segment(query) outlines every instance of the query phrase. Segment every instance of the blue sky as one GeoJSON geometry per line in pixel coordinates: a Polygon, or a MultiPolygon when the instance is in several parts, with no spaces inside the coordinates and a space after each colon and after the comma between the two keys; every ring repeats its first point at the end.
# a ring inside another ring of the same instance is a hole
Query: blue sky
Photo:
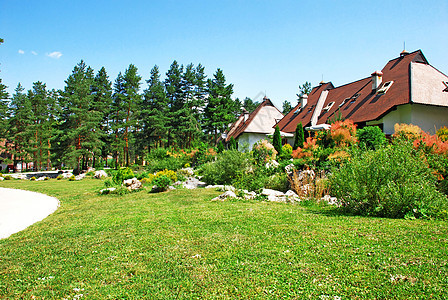
{"type": "Polygon", "coordinates": [[[210,78],[218,67],[223,69],[227,81],[234,84],[234,97],[256,97],[266,93],[280,109],[284,99],[296,104],[298,85],[308,81],[316,85],[323,79],[337,86],[369,76],[374,70],[381,69],[387,61],[398,56],[405,40],[408,52],[421,49],[430,63],[444,73],[448,74],[448,1],[285,1],[225,1],[30,1],[0,0],[0,35],[6,42],[0,46],[0,76],[11,94],[19,81],[28,90],[36,80],[44,82],[49,89],[64,87],[64,81],[81,59],[97,71],[104,65],[112,81],[133,62],[144,80],[148,79],[152,67],[157,64],[164,75],[174,59],[185,65],[189,63],[204,65],[210,78]]]}

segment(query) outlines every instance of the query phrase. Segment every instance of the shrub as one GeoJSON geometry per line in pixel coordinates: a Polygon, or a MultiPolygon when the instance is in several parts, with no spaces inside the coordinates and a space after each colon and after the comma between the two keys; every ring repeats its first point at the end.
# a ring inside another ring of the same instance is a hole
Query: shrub
{"type": "Polygon", "coordinates": [[[143,184],[152,184],[153,180],[155,177],[155,175],[151,174],[150,174],[146,177],[141,179],[140,182],[143,184]]]}
{"type": "Polygon", "coordinates": [[[273,137],[273,145],[278,154],[281,155],[282,151],[282,144],[280,132],[278,125],[275,127],[275,131],[273,137]]]}
{"type": "Polygon", "coordinates": [[[265,182],[265,186],[266,188],[280,191],[284,192],[288,191],[289,187],[289,183],[287,174],[285,173],[277,173],[268,177],[265,182]]]}
{"type": "Polygon", "coordinates": [[[115,184],[120,185],[122,184],[124,180],[130,179],[134,177],[136,177],[135,176],[133,172],[130,168],[122,168],[118,170],[112,175],[112,178],[115,183],[115,184]]]}
{"type": "Polygon", "coordinates": [[[160,175],[162,176],[155,177],[153,181],[152,182],[153,185],[157,186],[157,191],[166,191],[172,182],[170,178],[165,175],[160,175]]]}
{"type": "Polygon", "coordinates": [[[108,188],[113,187],[115,185],[113,179],[109,177],[105,179],[104,182],[105,187],[108,188]]]}
{"type": "Polygon", "coordinates": [[[222,153],[224,150],[224,146],[222,141],[221,141],[218,143],[217,150],[218,153],[222,153]]]}
{"type": "Polygon", "coordinates": [[[300,171],[294,171],[291,177],[289,177],[289,182],[291,187],[300,197],[304,197],[310,199],[319,199],[323,196],[328,194],[328,180],[325,175],[324,171],[315,172],[310,169],[300,171]]]}
{"type": "Polygon", "coordinates": [[[10,175],[5,175],[2,177],[6,180],[11,180],[14,178],[10,175]]]}
{"type": "Polygon", "coordinates": [[[94,171],[90,171],[86,173],[85,176],[92,177],[94,176],[95,172],[94,171]]]}
{"type": "Polygon", "coordinates": [[[438,129],[436,133],[440,140],[444,142],[448,142],[448,128],[444,126],[445,127],[441,127],[439,130],[438,129]]]}
{"type": "Polygon", "coordinates": [[[75,175],[71,175],[69,178],[69,181],[75,181],[76,179],[75,175]]]}
{"type": "Polygon", "coordinates": [[[264,165],[267,162],[271,160],[275,160],[277,152],[272,144],[271,144],[266,140],[259,140],[253,147],[253,156],[258,164],[264,165]]]}
{"type": "Polygon", "coordinates": [[[337,196],[343,210],[356,214],[395,218],[410,217],[438,217],[442,211],[447,209],[448,205],[447,197],[436,190],[436,179],[432,174],[421,155],[421,152],[415,150],[409,142],[401,142],[380,149],[376,151],[359,151],[346,163],[339,168],[334,170],[330,179],[332,195],[337,196]]]}
{"type": "Polygon", "coordinates": [[[295,138],[294,143],[293,150],[295,150],[298,148],[302,148],[305,140],[304,137],[304,132],[302,123],[301,122],[297,125],[295,133],[295,138]]]}
{"type": "Polygon", "coordinates": [[[402,140],[409,140],[413,141],[419,137],[420,137],[421,132],[422,130],[418,126],[410,124],[404,124],[406,123],[398,124],[398,123],[394,125],[394,131],[395,133],[391,136],[395,139],[402,140]]]}
{"type": "Polygon", "coordinates": [[[343,147],[351,145],[356,143],[356,126],[352,120],[345,120],[343,121],[336,121],[331,127],[330,132],[330,136],[332,140],[333,140],[337,147],[343,147]]]}
{"type": "Polygon", "coordinates": [[[62,180],[64,177],[62,175],[58,175],[56,179],[58,180],[62,180]]]}
{"type": "Polygon", "coordinates": [[[207,163],[202,166],[199,170],[199,173],[203,176],[202,180],[203,180],[209,184],[231,184],[239,175],[248,171],[250,165],[248,157],[248,154],[240,152],[236,150],[227,150],[218,155],[216,161],[207,163]]]}
{"type": "Polygon", "coordinates": [[[292,152],[293,150],[291,146],[292,145],[286,144],[284,145],[283,145],[280,157],[283,159],[290,159],[292,156],[292,152]]]}
{"type": "MultiPolygon", "coordinates": [[[[36,180],[36,176],[35,178],[34,176],[30,178],[31,181],[35,181],[36,180]]],[[[6,180],[6,177],[5,178],[6,180]]]]}
{"type": "Polygon", "coordinates": [[[232,185],[237,188],[252,191],[257,191],[265,187],[265,184],[268,177],[266,173],[260,170],[256,170],[258,171],[254,171],[243,173],[239,173],[236,178],[232,181],[232,185]]]}
{"type": "Polygon", "coordinates": [[[374,150],[386,145],[387,144],[387,140],[384,134],[378,126],[369,126],[358,130],[357,133],[357,137],[359,142],[359,146],[364,149],[374,150]]]}
{"type": "Polygon", "coordinates": [[[45,177],[44,180],[46,181],[51,179],[49,177],[45,177]]]}
{"type": "Polygon", "coordinates": [[[164,176],[168,177],[172,182],[176,182],[177,180],[177,175],[175,171],[165,169],[165,170],[157,172],[155,176],[155,178],[159,177],[164,176]]]}
{"type": "Polygon", "coordinates": [[[236,150],[238,149],[238,145],[236,141],[233,136],[232,136],[229,141],[229,150],[236,150]]]}

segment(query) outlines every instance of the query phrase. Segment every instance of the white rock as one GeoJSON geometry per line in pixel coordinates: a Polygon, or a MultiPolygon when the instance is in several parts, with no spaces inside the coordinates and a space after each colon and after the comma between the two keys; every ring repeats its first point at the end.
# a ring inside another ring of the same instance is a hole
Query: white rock
{"type": "Polygon", "coordinates": [[[285,167],[285,171],[289,174],[287,175],[291,175],[293,172],[295,168],[294,164],[290,164],[286,166],[285,167]]]}
{"type": "Polygon", "coordinates": [[[286,195],[282,192],[270,189],[263,189],[261,193],[263,195],[267,196],[268,201],[275,202],[286,202],[287,200],[287,199],[286,195]]]}
{"type": "Polygon", "coordinates": [[[44,181],[46,177],[44,176],[37,178],[36,181],[44,181]]]}
{"type": "Polygon", "coordinates": [[[194,177],[188,177],[186,181],[183,184],[184,188],[189,189],[194,189],[200,187],[205,187],[206,185],[206,183],[199,180],[198,178],[194,177]]]}
{"type": "Polygon", "coordinates": [[[181,171],[184,171],[191,176],[195,175],[194,174],[194,169],[192,168],[182,168],[181,171]]]}
{"type": "Polygon", "coordinates": [[[0,177],[0,181],[3,181],[4,179],[1,175],[0,177]]]}
{"type": "Polygon", "coordinates": [[[129,191],[140,189],[142,187],[142,183],[135,177],[134,178],[126,180],[123,181],[123,183],[129,191]]]}
{"type": "Polygon", "coordinates": [[[234,192],[230,191],[226,191],[226,192],[217,197],[211,200],[214,201],[225,201],[226,199],[233,198],[237,198],[236,194],[234,192]]]}
{"type": "Polygon", "coordinates": [[[104,177],[108,177],[107,173],[103,170],[97,170],[99,171],[95,171],[94,178],[100,179],[100,178],[104,177]]]}
{"type": "Polygon", "coordinates": [[[73,174],[70,172],[66,173],[59,174],[65,179],[70,178],[73,174]]]}
{"type": "Polygon", "coordinates": [[[205,187],[205,188],[209,189],[207,188],[212,188],[216,189],[220,191],[230,191],[235,192],[236,190],[233,186],[227,185],[209,185],[205,187]]]}
{"type": "Polygon", "coordinates": [[[108,194],[116,190],[117,189],[113,187],[109,187],[111,188],[108,188],[100,190],[100,193],[103,194],[108,194]]]}
{"type": "Polygon", "coordinates": [[[279,166],[279,163],[277,161],[273,160],[271,161],[267,163],[266,163],[265,167],[269,169],[270,168],[275,168],[279,166]]]}
{"type": "Polygon", "coordinates": [[[326,202],[330,205],[338,205],[338,202],[336,197],[331,197],[330,195],[326,195],[320,199],[322,200],[320,201],[324,201],[326,202]]]}
{"type": "Polygon", "coordinates": [[[80,174],[75,176],[75,180],[80,180],[84,179],[86,175],[83,173],[84,174],[80,174]]]}
{"type": "Polygon", "coordinates": [[[292,202],[300,202],[301,200],[299,196],[293,191],[292,190],[288,190],[285,194],[288,200],[292,202]]]}

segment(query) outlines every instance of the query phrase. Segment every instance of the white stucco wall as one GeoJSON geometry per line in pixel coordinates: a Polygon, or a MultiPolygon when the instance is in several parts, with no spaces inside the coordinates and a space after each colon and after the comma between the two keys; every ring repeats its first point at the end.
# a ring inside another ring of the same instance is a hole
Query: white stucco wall
{"type": "Polygon", "coordinates": [[[377,121],[368,122],[367,125],[383,124],[383,130],[385,134],[394,134],[394,125],[397,123],[403,123],[417,125],[424,131],[433,134],[441,127],[446,126],[448,127],[448,107],[441,107],[428,105],[414,104],[408,104],[397,107],[397,110],[392,111],[381,119],[377,121]]]}
{"type": "Polygon", "coordinates": [[[254,118],[249,125],[245,128],[245,133],[263,133],[270,134],[274,133],[274,127],[276,123],[284,117],[282,113],[278,111],[279,110],[272,106],[263,106],[258,112],[254,118]]]}
{"type": "Polygon", "coordinates": [[[269,140],[266,134],[256,133],[242,133],[237,140],[238,144],[238,149],[241,151],[248,151],[252,150],[254,144],[259,141],[264,139],[269,140]]]}
{"type": "Polygon", "coordinates": [[[411,101],[414,103],[435,105],[448,107],[448,92],[442,92],[447,87],[442,83],[448,81],[448,77],[430,65],[418,63],[411,63],[411,101]]]}

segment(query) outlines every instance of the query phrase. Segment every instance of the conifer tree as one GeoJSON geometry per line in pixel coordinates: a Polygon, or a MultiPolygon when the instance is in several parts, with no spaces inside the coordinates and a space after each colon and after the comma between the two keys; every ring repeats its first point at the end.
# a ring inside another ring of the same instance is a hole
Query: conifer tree
{"type": "Polygon", "coordinates": [[[237,102],[234,101],[230,98],[233,93],[233,85],[231,84],[226,85],[225,77],[221,69],[218,69],[214,75],[214,78],[208,80],[207,84],[209,96],[207,105],[204,110],[205,124],[205,129],[212,134],[214,143],[216,143],[219,134],[225,132],[228,127],[236,118],[235,114],[239,109],[237,102]]]}
{"type": "Polygon", "coordinates": [[[281,155],[282,151],[282,144],[280,132],[278,125],[275,128],[275,130],[273,138],[273,145],[279,156],[281,155]]]}
{"type": "Polygon", "coordinates": [[[124,121],[126,117],[125,114],[125,92],[124,79],[122,73],[120,72],[117,77],[114,83],[114,89],[112,99],[112,109],[111,116],[112,124],[111,129],[113,133],[112,142],[112,152],[114,159],[116,169],[122,164],[123,160],[123,150],[125,147],[123,136],[124,121]]]}
{"type": "Polygon", "coordinates": [[[148,147],[147,151],[150,151],[151,143],[155,146],[164,146],[167,142],[167,129],[169,121],[169,109],[166,95],[163,84],[160,79],[159,69],[157,65],[152,68],[150,79],[146,81],[149,87],[144,91],[141,114],[141,129],[139,141],[139,147],[142,148],[148,147]]]}
{"type": "Polygon", "coordinates": [[[301,123],[297,124],[295,132],[295,138],[293,148],[293,150],[295,150],[300,147],[301,148],[303,147],[304,141],[304,133],[302,123],[300,122],[301,123]]]}

